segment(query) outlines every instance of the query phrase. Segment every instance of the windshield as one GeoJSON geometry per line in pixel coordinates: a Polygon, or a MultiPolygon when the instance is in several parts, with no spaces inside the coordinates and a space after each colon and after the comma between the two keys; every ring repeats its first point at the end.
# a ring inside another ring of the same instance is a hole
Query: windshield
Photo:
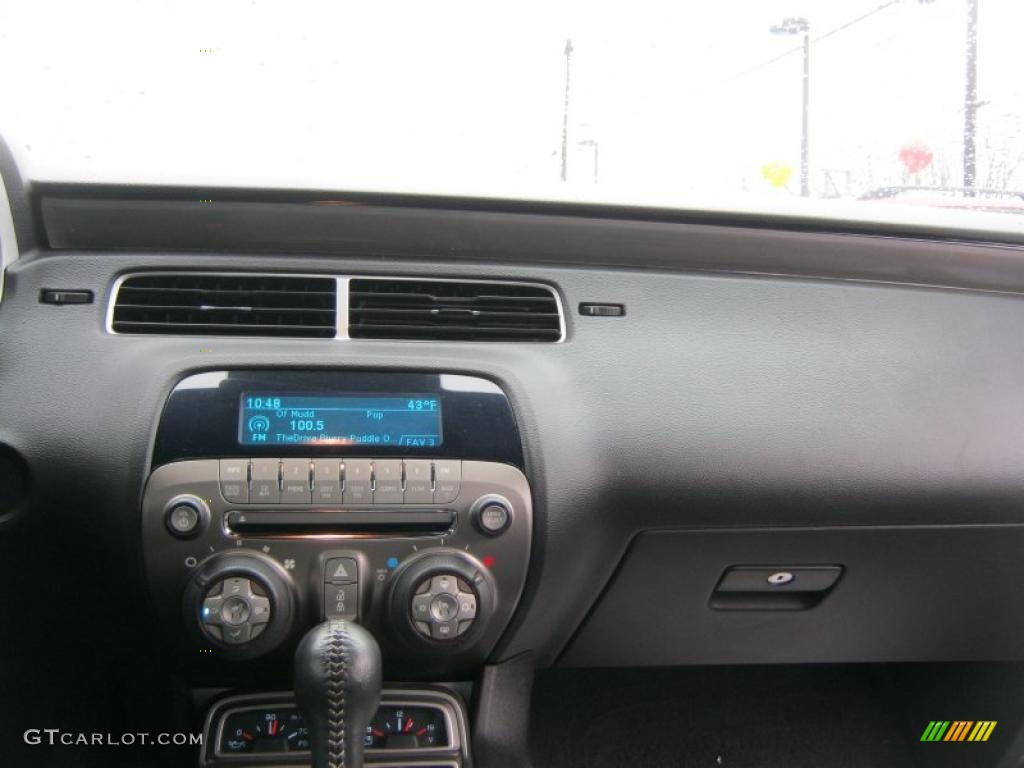
{"type": "Polygon", "coordinates": [[[1020,0],[728,0],[712,3],[521,2],[500,7],[488,3],[186,2],[51,2],[7,0],[0,5],[0,71],[4,72],[0,129],[30,179],[378,191],[612,202],[710,210],[767,211],[805,215],[1024,230],[1024,80],[1018,75],[1024,6],[1020,0]]]}

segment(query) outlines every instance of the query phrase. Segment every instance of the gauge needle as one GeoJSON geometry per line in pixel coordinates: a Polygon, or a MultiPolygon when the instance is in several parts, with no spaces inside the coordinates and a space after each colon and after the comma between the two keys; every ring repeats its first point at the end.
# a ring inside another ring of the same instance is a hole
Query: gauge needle
{"type": "Polygon", "coordinates": [[[271,736],[276,736],[279,730],[279,723],[276,719],[270,722],[268,730],[271,736]]]}
{"type": "Polygon", "coordinates": [[[382,737],[385,735],[384,732],[378,729],[372,729],[372,734],[377,737],[382,737]]]}
{"type": "Polygon", "coordinates": [[[255,736],[247,731],[243,731],[242,734],[243,739],[250,742],[255,740],[255,736]]]}
{"type": "Polygon", "coordinates": [[[414,724],[413,719],[409,718],[407,721],[403,730],[404,733],[407,733],[411,731],[414,724]]]}
{"type": "Polygon", "coordinates": [[[427,731],[427,727],[423,727],[417,731],[415,735],[418,737],[425,735],[427,731]]]}

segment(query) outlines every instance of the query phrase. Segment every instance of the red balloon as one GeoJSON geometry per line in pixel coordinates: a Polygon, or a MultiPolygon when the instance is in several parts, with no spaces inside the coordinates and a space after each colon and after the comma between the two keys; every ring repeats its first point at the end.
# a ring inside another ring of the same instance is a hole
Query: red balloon
{"type": "Polygon", "coordinates": [[[927,146],[920,142],[914,142],[903,146],[899,152],[899,158],[909,173],[915,174],[922,170],[930,165],[934,157],[933,153],[927,146]]]}

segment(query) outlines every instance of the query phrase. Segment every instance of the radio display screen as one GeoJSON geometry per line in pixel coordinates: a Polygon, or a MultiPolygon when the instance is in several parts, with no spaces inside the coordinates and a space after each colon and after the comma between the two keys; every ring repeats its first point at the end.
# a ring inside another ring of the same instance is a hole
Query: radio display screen
{"type": "Polygon", "coordinates": [[[438,394],[338,395],[334,396],[268,393],[242,393],[240,406],[239,443],[246,446],[285,445],[387,446],[433,448],[442,445],[441,404],[438,394]]]}

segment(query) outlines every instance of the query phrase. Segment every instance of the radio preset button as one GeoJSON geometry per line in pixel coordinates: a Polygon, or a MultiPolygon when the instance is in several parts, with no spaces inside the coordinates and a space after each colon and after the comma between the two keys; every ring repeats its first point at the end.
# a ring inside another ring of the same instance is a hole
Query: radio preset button
{"type": "Polygon", "coordinates": [[[429,504],[433,502],[433,492],[431,474],[431,461],[419,459],[411,460],[407,459],[404,463],[405,487],[404,500],[406,504],[429,504]]]}
{"type": "Polygon", "coordinates": [[[249,499],[249,459],[220,459],[220,477],[221,493],[228,502],[237,503],[247,503],[249,499]]]}
{"type": "Polygon", "coordinates": [[[253,458],[250,463],[251,470],[250,503],[271,503],[275,504],[280,502],[280,463],[278,459],[261,459],[253,458]]]}
{"type": "Polygon", "coordinates": [[[336,504],[341,503],[342,499],[340,478],[341,474],[341,462],[336,459],[313,459],[313,484],[312,499],[313,503],[326,504],[336,504]]]}
{"type": "Polygon", "coordinates": [[[459,493],[461,484],[461,460],[434,460],[434,484],[433,503],[444,504],[454,502],[459,493]]]}
{"type": "Polygon", "coordinates": [[[281,459],[281,503],[290,503],[309,504],[311,500],[310,481],[310,459],[281,459]]]}
{"type": "Polygon", "coordinates": [[[404,499],[402,485],[402,460],[383,459],[374,461],[374,483],[373,504],[402,504],[404,499]]]}
{"type": "Polygon", "coordinates": [[[371,479],[372,461],[368,459],[346,459],[343,464],[343,503],[359,505],[372,503],[371,479]]]}

